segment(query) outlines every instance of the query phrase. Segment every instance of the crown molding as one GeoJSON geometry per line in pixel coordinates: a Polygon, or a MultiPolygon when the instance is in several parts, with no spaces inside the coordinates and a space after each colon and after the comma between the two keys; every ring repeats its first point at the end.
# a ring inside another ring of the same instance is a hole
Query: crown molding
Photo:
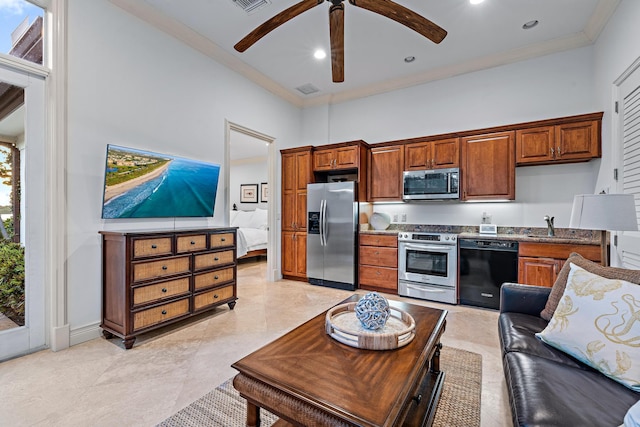
{"type": "Polygon", "coordinates": [[[622,0],[600,0],[596,6],[595,10],[585,28],[584,32],[591,42],[595,42],[611,17],[622,0]]]}

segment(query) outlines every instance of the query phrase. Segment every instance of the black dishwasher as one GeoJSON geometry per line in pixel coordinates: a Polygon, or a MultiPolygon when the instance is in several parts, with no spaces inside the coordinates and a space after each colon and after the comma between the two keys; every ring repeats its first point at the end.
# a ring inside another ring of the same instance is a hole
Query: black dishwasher
{"type": "Polygon", "coordinates": [[[497,309],[500,305],[500,289],[503,282],[517,282],[518,276],[518,242],[474,239],[459,239],[460,252],[459,275],[459,298],[461,304],[497,309]]]}

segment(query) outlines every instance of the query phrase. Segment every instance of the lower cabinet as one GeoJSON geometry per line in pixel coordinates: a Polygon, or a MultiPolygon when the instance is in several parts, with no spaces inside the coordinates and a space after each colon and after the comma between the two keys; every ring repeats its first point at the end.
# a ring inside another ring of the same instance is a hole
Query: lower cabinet
{"type": "Polygon", "coordinates": [[[283,277],[287,279],[306,281],[307,279],[306,267],[307,251],[307,232],[294,232],[282,231],[282,268],[283,277]]]}
{"type": "Polygon", "coordinates": [[[587,245],[546,243],[520,242],[519,247],[518,278],[519,283],[539,286],[552,287],[558,275],[566,260],[572,252],[578,253],[585,258],[595,262],[601,262],[600,245],[587,245]]]}
{"type": "Polygon", "coordinates": [[[398,290],[398,268],[397,235],[360,234],[359,253],[359,287],[363,289],[388,293],[397,294],[398,290]]]}
{"type": "Polygon", "coordinates": [[[236,281],[236,228],[217,228],[179,231],[130,232],[102,231],[103,281],[102,329],[105,337],[110,338],[114,336],[122,337],[125,348],[129,349],[134,345],[137,335],[214,308],[225,303],[233,310],[237,300],[236,281]]]}

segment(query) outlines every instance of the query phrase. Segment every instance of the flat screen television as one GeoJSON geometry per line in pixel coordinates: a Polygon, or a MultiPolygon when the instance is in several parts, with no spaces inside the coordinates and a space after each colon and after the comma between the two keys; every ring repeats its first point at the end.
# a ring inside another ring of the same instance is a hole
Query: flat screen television
{"type": "Polygon", "coordinates": [[[107,148],[102,211],[102,219],[129,218],[192,217],[209,217],[213,215],[221,165],[108,144],[107,148]]]}

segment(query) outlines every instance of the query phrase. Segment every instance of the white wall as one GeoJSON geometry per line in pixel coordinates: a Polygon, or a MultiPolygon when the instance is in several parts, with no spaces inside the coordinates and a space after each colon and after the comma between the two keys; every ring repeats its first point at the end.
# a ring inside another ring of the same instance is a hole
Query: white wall
{"type": "Polygon", "coordinates": [[[268,160],[265,156],[264,158],[255,158],[244,160],[232,161],[230,172],[229,186],[230,192],[230,199],[231,207],[235,203],[240,210],[245,210],[250,211],[258,208],[263,209],[267,209],[267,203],[261,203],[261,183],[268,183],[268,160]],[[258,203],[240,203],[240,184],[258,184],[258,203]]]}
{"type": "Polygon", "coordinates": [[[68,254],[67,265],[68,313],[72,344],[97,336],[101,312],[101,255],[100,230],[127,229],[147,229],[223,225],[223,216],[228,207],[223,196],[226,184],[221,173],[214,219],[101,220],[100,215],[106,144],[112,143],[224,164],[225,152],[225,119],[246,127],[275,137],[277,147],[290,146],[300,140],[301,111],[226,68],[128,14],[105,0],[71,0],[69,4],[68,147],[67,190],[68,224],[68,254]]]}
{"type": "MultiPolygon", "coordinates": [[[[380,142],[566,116],[601,111],[604,107],[597,102],[593,88],[593,47],[585,47],[425,84],[335,105],[310,108],[303,111],[303,140],[305,144],[318,145],[360,139],[372,144],[380,142]]],[[[392,213],[407,212],[407,223],[462,225],[478,224],[483,211],[493,213],[493,222],[500,225],[544,227],[543,215],[548,214],[556,217],[556,227],[568,227],[573,195],[584,193],[594,193],[600,159],[587,163],[564,165],[521,167],[516,169],[516,201],[506,203],[465,203],[455,202],[414,204],[376,205],[375,210],[392,213]]]]}

